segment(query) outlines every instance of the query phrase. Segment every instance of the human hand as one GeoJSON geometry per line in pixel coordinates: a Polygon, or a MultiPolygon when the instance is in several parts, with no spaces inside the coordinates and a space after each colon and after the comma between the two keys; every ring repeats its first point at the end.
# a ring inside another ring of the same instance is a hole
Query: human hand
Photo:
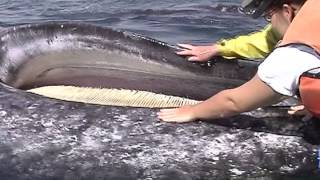
{"type": "Polygon", "coordinates": [[[179,55],[185,56],[189,56],[188,59],[190,61],[194,61],[203,62],[208,61],[213,57],[219,55],[219,53],[218,49],[216,45],[204,46],[195,46],[188,44],[178,44],[178,46],[183,48],[185,49],[176,53],[179,55]]]}
{"type": "Polygon", "coordinates": [[[288,109],[288,114],[296,116],[303,116],[302,121],[306,121],[310,120],[313,116],[305,107],[304,105],[299,105],[295,106],[290,107],[289,111],[288,109]]]}
{"type": "Polygon", "coordinates": [[[293,115],[301,116],[306,115],[309,113],[305,108],[304,105],[298,105],[290,107],[289,111],[288,109],[288,114],[293,115]]]}
{"type": "Polygon", "coordinates": [[[193,111],[193,106],[182,106],[184,107],[169,109],[165,109],[159,110],[161,111],[157,113],[159,119],[160,119],[166,122],[171,122],[182,123],[194,121],[196,118],[193,111]]]}

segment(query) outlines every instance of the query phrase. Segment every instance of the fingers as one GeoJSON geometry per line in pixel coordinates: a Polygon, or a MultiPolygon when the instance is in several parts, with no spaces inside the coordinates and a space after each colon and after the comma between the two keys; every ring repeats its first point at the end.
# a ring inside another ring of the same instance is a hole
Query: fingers
{"type": "Polygon", "coordinates": [[[185,51],[176,52],[176,54],[184,56],[191,56],[186,59],[189,61],[200,61],[200,58],[194,54],[193,53],[191,50],[183,50],[185,51]]]}
{"type": "Polygon", "coordinates": [[[189,57],[188,60],[189,61],[201,61],[199,57],[195,56],[191,56],[193,57],[189,57]]]}
{"type": "Polygon", "coordinates": [[[176,116],[177,114],[177,109],[161,109],[163,110],[159,110],[161,111],[157,113],[158,117],[163,120],[169,119],[170,117],[170,119],[176,116]]]}
{"type": "Polygon", "coordinates": [[[192,55],[192,51],[190,50],[185,50],[177,52],[176,53],[176,54],[185,56],[190,55],[192,55]]]}
{"type": "Polygon", "coordinates": [[[304,115],[308,113],[304,106],[302,105],[297,105],[299,106],[294,106],[290,107],[289,111],[288,109],[288,114],[293,115],[304,115]]]}
{"type": "Polygon", "coordinates": [[[188,50],[192,50],[194,46],[189,44],[177,44],[178,46],[188,50]]]}
{"type": "Polygon", "coordinates": [[[174,118],[175,119],[177,115],[177,109],[161,109],[163,110],[159,110],[161,111],[157,113],[159,119],[164,120],[162,121],[172,122],[174,118]]]}
{"type": "Polygon", "coordinates": [[[176,52],[176,54],[184,56],[191,56],[186,59],[189,61],[200,61],[200,58],[192,53],[190,50],[186,50],[184,51],[176,52]]]}
{"type": "Polygon", "coordinates": [[[208,61],[211,57],[217,55],[214,53],[216,53],[212,46],[195,46],[188,44],[177,44],[178,46],[184,48],[180,51],[179,51],[175,53],[182,56],[187,56],[187,60],[192,61],[203,62],[208,61]]]}
{"type": "Polygon", "coordinates": [[[290,115],[294,115],[296,112],[297,111],[288,110],[288,114],[290,115]]]}
{"type": "Polygon", "coordinates": [[[182,51],[176,52],[176,54],[184,56],[187,56],[194,55],[192,51],[194,47],[195,46],[193,46],[189,44],[177,44],[178,46],[183,48],[182,51]]]}
{"type": "Polygon", "coordinates": [[[159,119],[166,122],[173,122],[182,123],[189,122],[194,120],[194,118],[192,118],[192,116],[188,111],[186,107],[181,107],[183,108],[165,109],[159,110],[161,111],[157,113],[159,119]]]}
{"type": "Polygon", "coordinates": [[[299,111],[300,110],[304,110],[305,109],[304,105],[299,105],[297,106],[293,106],[289,108],[292,110],[299,111]]]}

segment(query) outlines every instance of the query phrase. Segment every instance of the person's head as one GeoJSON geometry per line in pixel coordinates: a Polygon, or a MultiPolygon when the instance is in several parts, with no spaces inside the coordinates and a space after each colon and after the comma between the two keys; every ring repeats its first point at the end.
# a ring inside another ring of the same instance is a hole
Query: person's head
{"type": "Polygon", "coordinates": [[[254,18],[259,18],[257,17],[263,16],[267,21],[271,22],[273,29],[278,32],[278,33],[282,38],[290,24],[302,6],[306,1],[307,0],[244,0],[242,4],[240,9],[242,12],[251,16],[254,18]]]}

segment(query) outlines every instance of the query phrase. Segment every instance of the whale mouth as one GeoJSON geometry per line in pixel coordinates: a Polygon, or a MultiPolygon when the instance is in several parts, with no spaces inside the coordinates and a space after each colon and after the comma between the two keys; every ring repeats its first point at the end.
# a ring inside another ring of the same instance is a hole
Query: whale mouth
{"type": "Polygon", "coordinates": [[[37,88],[51,86],[69,86],[106,89],[126,89],[139,91],[143,91],[198,100],[202,100],[209,97],[216,92],[222,89],[233,87],[240,84],[249,77],[247,72],[238,67],[229,72],[224,72],[227,67],[217,68],[213,71],[187,62],[182,58],[176,55],[173,49],[167,44],[131,33],[117,31],[106,28],[86,24],[50,23],[49,24],[31,25],[18,27],[14,27],[2,33],[1,40],[1,54],[0,77],[2,82],[17,89],[30,90],[37,88]]]}

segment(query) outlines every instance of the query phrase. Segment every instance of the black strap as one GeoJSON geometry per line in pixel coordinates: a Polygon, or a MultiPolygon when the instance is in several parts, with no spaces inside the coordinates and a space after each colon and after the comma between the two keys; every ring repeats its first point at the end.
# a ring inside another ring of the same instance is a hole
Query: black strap
{"type": "Polygon", "coordinates": [[[300,50],[301,51],[311,54],[315,56],[320,60],[320,54],[312,47],[308,45],[300,43],[293,43],[291,44],[290,44],[283,46],[280,47],[292,47],[300,50]]]}

